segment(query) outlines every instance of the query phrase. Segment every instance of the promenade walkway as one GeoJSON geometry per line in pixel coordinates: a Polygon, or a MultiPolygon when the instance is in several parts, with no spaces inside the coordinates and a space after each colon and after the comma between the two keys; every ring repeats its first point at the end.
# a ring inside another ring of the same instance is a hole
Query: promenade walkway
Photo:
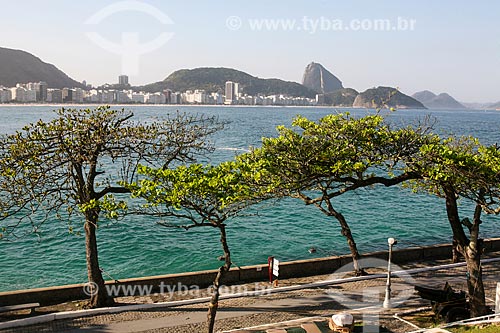
{"type": "MultiPolygon", "coordinates": [[[[320,316],[329,316],[344,309],[354,314],[356,320],[370,321],[375,325],[379,324],[387,328],[387,332],[408,332],[416,329],[411,326],[393,318],[394,314],[428,305],[428,302],[421,300],[413,291],[413,284],[437,287],[442,287],[447,280],[454,288],[466,290],[466,277],[465,268],[454,268],[439,271],[420,273],[406,277],[393,279],[393,301],[402,303],[387,311],[381,308],[386,282],[384,278],[345,283],[329,287],[313,288],[260,296],[231,299],[221,301],[217,316],[216,331],[224,331],[266,325],[265,329],[287,327],[281,322],[320,316]]],[[[204,332],[207,308],[207,303],[202,303],[161,309],[134,311],[55,321],[42,324],[12,329],[0,330],[1,333],[14,332],[38,333],[45,332],[100,332],[104,333],[121,332],[177,333],[186,332],[204,332]]],[[[483,271],[488,305],[494,305],[496,282],[500,280],[500,262],[483,264],[483,271]]],[[[280,281],[280,286],[287,286],[327,280],[339,276],[326,275],[280,281]]],[[[120,298],[119,303],[149,303],[166,300],[155,296],[120,298]]],[[[401,265],[402,269],[409,269],[446,264],[450,261],[433,261],[401,265]]],[[[257,285],[253,284],[239,286],[248,289],[264,287],[265,283],[257,285]]],[[[485,257],[500,258],[500,252],[492,252],[485,257]]],[[[373,270],[369,273],[379,273],[383,271],[373,270]]],[[[205,290],[199,297],[208,295],[205,290]]],[[[241,329],[239,332],[249,332],[241,329]]]]}

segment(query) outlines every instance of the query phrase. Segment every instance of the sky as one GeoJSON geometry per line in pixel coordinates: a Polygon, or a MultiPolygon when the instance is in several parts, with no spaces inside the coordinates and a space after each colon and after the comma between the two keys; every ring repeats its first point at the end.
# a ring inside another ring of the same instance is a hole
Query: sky
{"type": "Polygon", "coordinates": [[[0,0],[0,46],[24,50],[56,66],[77,81],[85,81],[95,86],[107,83],[116,83],[120,74],[129,75],[131,85],[141,85],[162,80],[178,69],[202,67],[230,67],[264,78],[276,78],[300,82],[306,65],[312,61],[320,63],[340,79],[344,86],[361,91],[380,85],[397,87],[408,95],[425,89],[437,93],[446,92],[463,102],[500,102],[500,1],[490,0],[466,1],[454,0],[389,1],[285,0],[264,1],[182,0],[93,0],[81,1],[59,0],[30,0],[12,1],[0,0]]]}

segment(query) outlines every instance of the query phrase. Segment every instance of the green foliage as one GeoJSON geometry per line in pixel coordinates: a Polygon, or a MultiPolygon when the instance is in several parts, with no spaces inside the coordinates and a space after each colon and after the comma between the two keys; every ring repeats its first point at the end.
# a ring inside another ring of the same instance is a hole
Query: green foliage
{"type": "Polygon", "coordinates": [[[343,191],[358,182],[371,178],[384,181],[375,174],[376,168],[385,168],[395,172],[404,168],[400,163],[403,157],[412,155],[418,152],[421,145],[429,139],[422,128],[413,128],[391,129],[385,122],[381,115],[371,115],[360,118],[351,117],[350,113],[329,115],[315,122],[299,116],[291,123],[295,128],[278,127],[279,136],[275,138],[264,138],[262,148],[256,149],[249,155],[240,157],[255,162],[259,160],[267,175],[263,178],[267,181],[273,180],[275,185],[287,196],[295,191],[318,189],[322,191],[326,190],[343,191]]]}
{"type": "Polygon", "coordinates": [[[354,101],[359,92],[351,88],[343,88],[345,89],[340,89],[333,92],[324,94],[325,100],[325,104],[330,105],[342,107],[352,107],[354,101]]]}
{"type": "Polygon", "coordinates": [[[139,166],[139,173],[147,177],[138,183],[124,184],[127,188],[131,190],[133,197],[140,197],[147,201],[144,207],[148,209],[159,208],[163,211],[157,215],[182,217],[186,218],[196,225],[208,223],[215,226],[223,222],[228,218],[236,215],[249,205],[263,199],[248,180],[254,177],[255,171],[247,164],[235,161],[228,161],[215,166],[196,164],[185,166],[180,166],[174,169],[157,169],[146,166],[139,166]]]}
{"type": "Polygon", "coordinates": [[[382,108],[399,107],[403,106],[409,108],[420,108],[425,109],[424,105],[415,99],[402,93],[395,88],[389,87],[384,87],[380,86],[380,87],[369,89],[359,94],[357,100],[355,107],[358,106],[374,108],[382,108]]]}
{"type": "Polygon", "coordinates": [[[213,149],[212,145],[205,138],[222,127],[215,119],[181,114],[170,116],[161,121],[153,121],[142,125],[132,120],[133,114],[124,110],[112,110],[108,105],[93,109],[61,109],[56,111],[57,118],[48,122],[40,121],[28,125],[15,133],[0,138],[0,208],[2,214],[0,221],[6,221],[8,230],[4,235],[13,231],[17,225],[23,221],[29,221],[34,226],[53,216],[68,218],[75,212],[80,212],[87,216],[92,212],[103,212],[106,217],[117,218],[117,212],[126,208],[125,203],[114,198],[114,194],[129,193],[124,187],[116,185],[120,181],[131,181],[137,176],[137,166],[140,162],[161,168],[175,161],[194,161],[197,154],[202,154],[213,149]],[[35,212],[39,213],[37,219],[33,219],[35,212]]]}
{"type": "Polygon", "coordinates": [[[500,150],[496,145],[490,146],[484,146],[476,138],[468,137],[440,139],[436,137],[433,142],[422,146],[419,158],[407,162],[408,168],[417,171],[422,175],[422,179],[412,184],[416,190],[424,190],[439,196],[443,196],[442,190],[443,186],[451,186],[461,196],[475,201],[479,200],[478,194],[480,189],[484,189],[489,203],[483,202],[485,210],[489,211],[488,206],[495,205],[500,193],[497,188],[500,183],[500,150]]]}
{"type": "Polygon", "coordinates": [[[108,194],[99,200],[95,199],[91,199],[89,202],[81,204],[78,207],[82,213],[94,210],[104,213],[104,216],[109,219],[117,219],[128,211],[128,205],[126,201],[122,200],[117,200],[115,196],[108,194]]]}

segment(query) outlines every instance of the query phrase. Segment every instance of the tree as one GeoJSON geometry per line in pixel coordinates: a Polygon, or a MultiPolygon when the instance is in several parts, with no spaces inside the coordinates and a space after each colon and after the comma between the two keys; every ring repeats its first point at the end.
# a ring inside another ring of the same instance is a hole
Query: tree
{"type": "Polygon", "coordinates": [[[398,172],[404,167],[400,163],[403,157],[407,159],[419,152],[420,145],[427,140],[427,127],[391,129],[380,114],[366,116],[356,120],[347,113],[327,116],[315,122],[299,116],[292,123],[295,128],[278,127],[279,136],[275,138],[263,138],[263,147],[241,157],[253,161],[260,161],[266,176],[261,178],[267,187],[273,188],[276,196],[289,196],[301,199],[307,205],[314,205],[327,216],[335,218],[340,225],[342,234],[346,239],[349,246],[356,274],[364,273],[358,262],[360,257],[358,249],[350,228],[343,214],[334,207],[333,199],[347,192],[377,184],[392,186],[418,176],[415,172],[398,172]]]}
{"type": "Polygon", "coordinates": [[[409,170],[417,172],[421,175],[421,179],[414,183],[416,190],[424,190],[445,199],[448,221],[452,230],[454,242],[457,246],[457,250],[465,259],[467,266],[467,283],[472,317],[486,315],[488,311],[485,302],[485,297],[480,259],[483,251],[483,243],[480,237],[480,229],[482,212],[498,214],[500,210],[499,206],[500,190],[500,150],[496,145],[487,147],[480,144],[478,140],[470,137],[465,137],[460,139],[452,138],[437,140],[422,147],[420,158],[407,162],[409,170]],[[460,198],[472,202],[473,206],[471,217],[460,218],[459,205],[460,198]]]}
{"type": "Polygon", "coordinates": [[[117,217],[116,209],[126,208],[126,202],[114,196],[130,191],[123,186],[118,186],[117,181],[134,181],[139,162],[165,168],[176,161],[193,161],[197,154],[209,151],[212,147],[206,140],[208,136],[222,127],[214,118],[177,114],[162,121],[153,121],[143,124],[132,121],[133,112],[112,110],[107,106],[91,110],[61,109],[56,112],[57,118],[48,122],[41,121],[28,125],[14,134],[0,137],[0,206],[4,237],[15,235],[16,228],[29,220],[36,230],[42,223],[54,217],[70,219],[75,213],[83,215],[86,241],[86,257],[89,282],[98,287],[89,301],[91,307],[105,306],[114,302],[106,293],[98,259],[96,231],[103,212],[109,217],[117,217]]]}
{"type": "Polygon", "coordinates": [[[153,215],[174,218],[158,224],[165,226],[182,228],[188,230],[193,228],[204,227],[216,228],[219,232],[223,254],[224,264],[219,269],[213,283],[213,293],[209,305],[207,318],[208,332],[213,333],[220,292],[220,287],[232,263],[226,232],[226,221],[238,215],[249,206],[263,200],[266,196],[265,192],[261,194],[251,186],[248,180],[259,176],[258,172],[245,163],[238,161],[228,161],[215,166],[196,164],[185,166],[180,166],[174,169],[156,169],[149,167],[140,167],[139,172],[147,177],[139,182],[126,185],[132,192],[132,196],[143,198],[148,202],[143,207],[153,215]]]}

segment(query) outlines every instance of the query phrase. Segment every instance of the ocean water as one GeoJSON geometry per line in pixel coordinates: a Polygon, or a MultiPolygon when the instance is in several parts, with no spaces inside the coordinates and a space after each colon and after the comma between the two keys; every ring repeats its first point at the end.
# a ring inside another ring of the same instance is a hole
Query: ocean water
{"type": "MultiPolygon", "coordinates": [[[[217,268],[221,264],[216,258],[222,254],[217,231],[203,228],[186,231],[158,226],[155,219],[135,216],[114,223],[102,224],[98,231],[100,264],[105,272],[105,278],[119,279],[217,268]]],[[[228,239],[234,263],[238,266],[265,263],[270,254],[284,261],[349,253],[336,221],[323,215],[314,207],[306,207],[300,200],[288,199],[274,203],[266,203],[256,207],[247,215],[228,222],[228,239]],[[318,251],[312,254],[307,251],[314,246],[318,251]]],[[[451,234],[442,200],[428,195],[416,195],[401,187],[377,188],[363,189],[341,197],[335,201],[336,207],[346,216],[361,252],[385,249],[387,236],[398,238],[398,248],[451,241],[451,234]]],[[[0,291],[87,282],[84,235],[69,234],[67,223],[55,220],[45,223],[39,236],[32,235],[9,241],[0,241],[0,291]]],[[[276,107],[134,106],[130,106],[137,119],[143,121],[180,110],[196,114],[217,115],[220,120],[229,122],[225,129],[213,137],[217,149],[208,159],[212,163],[231,158],[237,153],[251,146],[259,146],[262,136],[276,136],[275,126],[283,124],[288,126],[297,113],[315,120],[329,113],[347,111],[360,116],[374,112],[373,110],[320,108],[276,107]]],[[[402,110],[386,115],[395,124],[412,124],[430,115],[435,122],[435,130],[443,134],[471,135],[479,137],[483,143],[500,142],[500,112],[476,110],[461,111],[413,110],[402,110]]],[[[51,106],[1,106],[0,111],[0,133],[9,133],[41,118],[47,120],[54,117],[51,106]]],[[[481,237],[500,237],[500,225],[498,217],[485,216],[481,237]]],[[[82,224],[73,224],[76,231],[83,231],[82,224]]],[[[464,210],[465,217],[471,210],[464,210]]],[[[466,209],[468,205],[464,203],[461,208],[466,209]]]]}

